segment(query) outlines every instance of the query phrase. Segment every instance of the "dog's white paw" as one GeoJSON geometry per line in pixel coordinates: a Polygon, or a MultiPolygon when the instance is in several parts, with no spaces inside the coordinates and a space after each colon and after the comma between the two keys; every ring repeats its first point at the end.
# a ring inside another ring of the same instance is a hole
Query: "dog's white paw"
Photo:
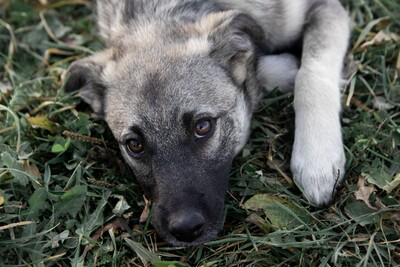
{"type": "Polygon", "coordinates": [[[340,125],[329,129],[322,129],[317,127],[306,131],[300,127],[296,129],[296,133],[291,162],[291,169],[296,183],[302,188],[303,192],[311,203],[318,205],[325,205],[330,203],[334,195],[336,187],[342,180],[345,172],[345,156],[341,136],[340,125]]]}

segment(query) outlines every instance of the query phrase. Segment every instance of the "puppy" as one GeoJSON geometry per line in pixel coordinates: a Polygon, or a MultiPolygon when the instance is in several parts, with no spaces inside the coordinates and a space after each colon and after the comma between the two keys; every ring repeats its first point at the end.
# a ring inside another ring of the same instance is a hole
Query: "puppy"
{"type": "Polygon", "coordinates": [[[169,243],[176,246],[191,246],[201,244],[214,237],[223,225],[225,195],[231,163],[248,139],[252,114],[260,98],[261,87],[280,87],[282,91],[294,90],[295,134],[291,164],[294,179],[310,201],[318,206],[331,202],[337,184],[343,179],[345,160],[339,114],[341,109],[339,84],[343,60],[348,44],[350,25],[347,13],[337,0],[169,0],[103,0],[97,2],[98,24],[101,35],[107,43],[106,49],[72,64],[69,70],[69,78],[65,85],[65,91],[79,90],[81,96],[92,108],[97,115],[105,119],[119,143],[122,154],[154,206],[152,222],[159,234],[169,243]],[[301,48],[297,55],[290,53],[294,47],[301,48]]]}

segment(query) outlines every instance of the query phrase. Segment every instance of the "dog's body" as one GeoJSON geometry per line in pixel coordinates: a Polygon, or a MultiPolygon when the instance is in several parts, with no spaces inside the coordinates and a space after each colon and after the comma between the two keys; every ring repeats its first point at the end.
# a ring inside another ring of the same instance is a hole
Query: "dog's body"
{"type": "Polygon", "coordinates": [[[230,167],[234,157],[243,147],[248,137],[252,113],[260,97],[260,86],[273,87],[278,86],[283,90],[294,89],[295,98],[296,126],[291,166],[294,178],[311,202],[324,205],[331,200],[336,184],[343,178],[345,161],[340,128],[340,75],[349,35],[349,20],[338,0],[172,0],[98,0],[98,22],[101,34],[107,42],[109,48],[76,62],[70,67],[68,80],[65,86],[66,91],[79,89],[84,100],[91,105],[94,111],[106,120],[120,144],[122,153],[154,205],[153,223],[161,236],[170,244],[187,246],[203,243],[217,234],[223,223],[225,194],[230,167]],[[284,52],[299,46],[302,50],[300,59],[284,52]]]}

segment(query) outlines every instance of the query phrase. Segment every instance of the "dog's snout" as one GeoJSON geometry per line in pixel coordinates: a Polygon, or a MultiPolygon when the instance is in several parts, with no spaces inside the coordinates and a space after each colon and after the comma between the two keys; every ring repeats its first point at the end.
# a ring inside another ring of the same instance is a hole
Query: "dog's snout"
{"type": "Polygon", "coordinates": [[[191,213],[185,213],[175,217],[172,217],[168,227],[169,231],[176,239],[180,241],[189,242],[193,241],[202,235],[203,230],[205,221],[202,215],[197,212],[193,212],[191,213]]]}

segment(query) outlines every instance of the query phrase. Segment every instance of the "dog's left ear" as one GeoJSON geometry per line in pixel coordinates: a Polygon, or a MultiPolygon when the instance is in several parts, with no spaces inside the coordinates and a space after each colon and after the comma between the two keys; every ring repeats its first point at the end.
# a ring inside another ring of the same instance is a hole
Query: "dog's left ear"
{"type": "Polygon", "coordinates": [[[106,88],[104,84],[102,74],[105,67],[112,59],[113,53],[109,50],[104,50],[86,58],[74,62],[69,68],[67,72],[67,78],[63,89],[68,92],[79,90],[79,93],[83,100],[90,105],[95,114],[100,117],[103,117],[104,113],[104,99],[106,91],[106,88]]]}
{"type": "Polygon", "coordinates": [[[248,72],[248,68],[255,68],[256,65],[257,53],[266,50],[266,41],[264,32],[261,26],[249,15],[236,11],[227,11],[225,12],[210,14],[201,21],[202,30],[209,31],[208,38],[212,44],[211,55],[231,76],[233,80],[237,85],[241,85],[245,82],[248,72]]]}

